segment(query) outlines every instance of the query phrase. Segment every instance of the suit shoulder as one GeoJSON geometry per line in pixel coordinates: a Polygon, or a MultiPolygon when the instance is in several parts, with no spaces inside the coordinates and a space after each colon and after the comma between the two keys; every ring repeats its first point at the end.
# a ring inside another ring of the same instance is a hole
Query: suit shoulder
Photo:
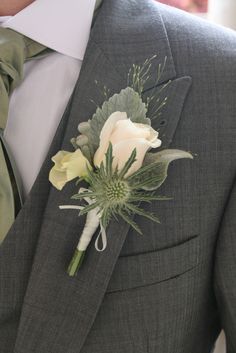
{"type": "Polygon", "coordinates": [[[185,51],[189,53],[193,52],[194,54],[199,53],[199,55],[203,53],[210,56],[215,55],[225,57],[232,57],[236,58],[236,32],[222,26],[217,25],[199,17],[163,4],[158,3],[157,6],[162,17],[168,36],[170,43],[178,43],[181,48],[182,53],[185,51]]]}

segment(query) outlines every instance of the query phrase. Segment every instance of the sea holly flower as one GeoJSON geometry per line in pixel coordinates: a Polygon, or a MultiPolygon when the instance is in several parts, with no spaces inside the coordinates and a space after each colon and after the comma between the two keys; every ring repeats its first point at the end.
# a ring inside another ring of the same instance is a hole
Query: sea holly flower
{"type": "Polygon", "coordinates": [[[146,159],[147,163],[129,176],[125,177],[136,161],[136,149],[133,150],[130,156],[119,172],[117,168],[113,169],[113,148],[110,142],[105,156],[105,161],[100,163],[100,167],[94,170],[88,170],[89,181],[90,185],[88,189],[81,189],[72,198],[76,200],[84,200],[89,204],[85,206],[60,206],[61,209],[76,209],[80,210],[80,215],[87,214],[87,220],[76,250],[68,268],[68,275],[73,276],[76,274],[82,263],[85,252],[98,226],[100,225],[100,232],[95,243],[96,250],[100,251],[105,250],[107,242],[106,235],[106,228],[113,217],[120,217],[142,235],[142,231],[132,217],[134,215],[145,217],[154,222],[160,223],[159,218],[154,214],[146,211],[138,205],[142,202],[161,201],[171,199],[164,196],[156,195],[153,191],[157,189],[165,181],[169,164],[174,160],[182,158],[193,158],[190,153],[178,150],[166,150],[151,154],[146,159]],[[100,235],[102,242],[102,250],[98,246],[98,242],[100,235]],[[145,192],[144,190],[152,191],[153,192],[145,192]]]}

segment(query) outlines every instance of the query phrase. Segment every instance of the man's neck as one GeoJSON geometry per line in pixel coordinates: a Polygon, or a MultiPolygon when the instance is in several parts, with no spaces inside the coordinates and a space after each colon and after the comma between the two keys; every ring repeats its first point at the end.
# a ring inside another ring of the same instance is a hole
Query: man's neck
{"type": "Polygon", "coordinates": [[[23,9],[27,6],[31,4],[34,0],[1,0],[0,3],[0,16],[12,16],[14,15],[23,9]]]}

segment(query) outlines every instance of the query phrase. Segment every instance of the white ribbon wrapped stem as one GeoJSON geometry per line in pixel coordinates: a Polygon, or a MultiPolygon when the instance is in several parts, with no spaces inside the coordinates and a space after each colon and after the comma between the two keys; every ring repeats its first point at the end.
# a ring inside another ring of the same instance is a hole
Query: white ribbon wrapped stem
{"type": "MultiPolygon", "coordinates": [[[[90,210],[87,214],[85,225],[77,247],[78,251],[85,251],[87,248],[91,240],[99,225],[100,225],[100,231],[95,243],[95,247],[97,251],[102,251],[106,249],[107,243],[106,233],[104,228],[102,226],[100,219],[99,209],[95,207],[95,209],[90,210]],[[101,235],[102,243],[102,248],[100,249],[98,245],[98,242],[101,235]]],[[[85,207],[82,206],[70,205],[62,205],[64,206],[59,206],[60,209],[72,209],[81,210],[85,207]]],[[[95,201],[92,201],[89,197],[85,197],[84,199],[89,205],[93,203],[95,201]]],[[[80,188],[79,192],[89,192],[89,190],[84,188],[80,188]]]]}
{"type": "Polygon", "coordinates": [[[87,248],[95,232],[99,225],[100,221],[100,219],[98,213],[98,209],[96,208],[88,212],[85,225],[81,236],[78,244],[77,249],[80,251],[85,251],[87,248]]]}

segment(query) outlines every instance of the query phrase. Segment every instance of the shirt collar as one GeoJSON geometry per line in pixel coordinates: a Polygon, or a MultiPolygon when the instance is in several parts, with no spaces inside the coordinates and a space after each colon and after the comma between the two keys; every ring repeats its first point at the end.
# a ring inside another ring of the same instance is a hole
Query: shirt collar
{"type": "Polygon", "coordinates": [[[13,29],[50,48],[61,53],[78,59],[83,60],[89,37],[95,4],[96,2],[96,8],[100,5],[101,0],[71,0],[68,3],[68,0],[35,0],[34,2],[15,15],[9,18],[6,18],[2,26],[13,29]]]}
{"type": "Polygon", "coordinates": [[[12,16],[0,16],[0,24],[2,27],[2,24],[10,19],[11,19],[12,16]]]}

